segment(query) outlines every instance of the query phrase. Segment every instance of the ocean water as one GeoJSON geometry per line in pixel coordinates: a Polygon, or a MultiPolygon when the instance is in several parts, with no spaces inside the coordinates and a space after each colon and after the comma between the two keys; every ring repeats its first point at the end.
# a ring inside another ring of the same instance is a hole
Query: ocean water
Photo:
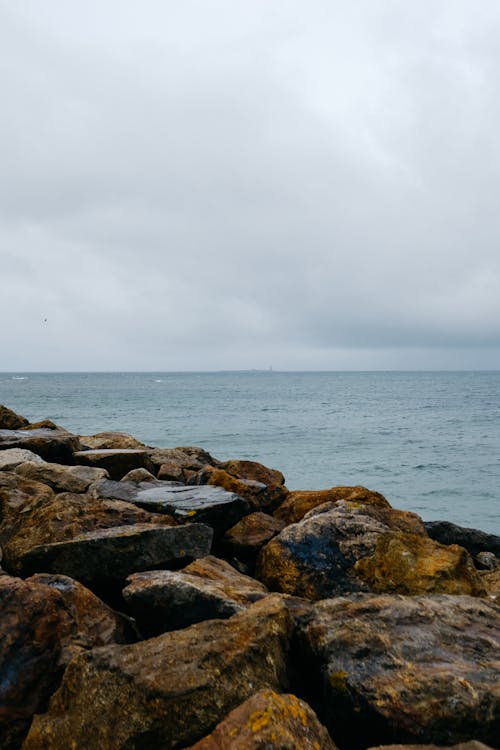
{"type": "Polygon", "coordinates": [[[0,373],[0,402],[35,421],[46,417],[79,434],[90,434],[106,430],[122,430],[153,446],[199,445],[219,459],[240,458],[255,460],[283,471],[289,489],[311,489],[360,484],[383,493],[394,506],[419,513],[425,520],[442,519],[500,534],[500,372],[329,372],[303,373],[254,371],[248,372],[196,373],[68,373],[62,374],[0,373]]]}

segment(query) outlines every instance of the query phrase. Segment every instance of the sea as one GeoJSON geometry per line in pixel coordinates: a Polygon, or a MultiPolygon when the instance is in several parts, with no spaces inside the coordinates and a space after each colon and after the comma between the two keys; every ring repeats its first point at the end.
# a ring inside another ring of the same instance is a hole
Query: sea
{"type": "Polygon", "coordinates": [[[112,430],[128,432],[148,445],[170,447],[186,445],[200,445],[218,459],[240,458],[258,461],[284,472],[288,489],[318,489],[341,485],[362,485],[383,493],[394,507],[416,512],[426,520],[444,519],[461,525],[500,534],[500,371],[438,372],[282,372],[257,370],[232,372],[0,373],[0,402],[34,422],[46,417],[81,436],[112,430]]]}

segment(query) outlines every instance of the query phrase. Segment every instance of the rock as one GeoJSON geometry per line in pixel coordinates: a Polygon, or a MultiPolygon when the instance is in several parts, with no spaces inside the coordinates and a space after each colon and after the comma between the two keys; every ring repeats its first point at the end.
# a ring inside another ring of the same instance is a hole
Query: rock
{"type": "Polygon", "coordinates": [[[217,465],[219,462],[211,456],[208,452],[201,448],[190,446],[170,448],[156,448],[150,451],[149,456],[151,461],[155,467],[161,468],[162,465],[176,465],[182,474],[182,481],[186,481],[190,474],[197,471],[206,465],[217,465]]]}
{"type": "MultiPolygon", "coordinates": [[[[272,690],[266,689],[256,694],[235,709],[216,727],[212,733],[186,750],[261,750],[266,747],[275,750],[334,750],[335,746],[324,726],[320,723],[315,713],[307,703],[290,694],[279,694],[272,690]]],[[[469,750],[481,750],[481,748],[472,748],[469,750]]]]}
{"type": "Polygon", "coordinates": [[[183,470],[180,466],[172,461],[169,461],[162,464],[161,465],[158,471],[157,477],[161,480],[177,481],[183,483],[185,478],[183,470]]]}
{"type": "Polygon", "coordinates": [[[0,470],[7,471],[13,471],[19,464],[30,461],[31,462],[43,463],[43,459],[39,456],[31,451],[25,449],[13,448],[0,451],[0,470]]]}
{"type": "Polygon", "coordinates": [[[28,461],[17,466],[15,470],[15,473],[32,480],[41,482],[49,486],[57,492],[64,492],[81,493],[86,492],[88,488],[92,483],[108,476],[107,470],[85,466],[67,466],[54,463],[28,461]]]}
{"type": "Polygon", "coordinates": [[[69,540],[33,547],[18,559],[17,563],[22,575],[38,572],[48,572],[68,575],[92,588],[105,589],[118,583],[134,572],[161,568],[178,567],[198,557],[206,556],[210,551],[213,533],[209,527],[201,524],[194,524],[172,527],[149,523],[140,523],[95,530],[78,535],[69,540]]]}
{"type": "Polygon", "coordinates": [[[55,498],[51,488],[44,484],[25,479],[12,472],[4,471],[0,473],[0,542],[2,546],[25,524],[28,510],[41,506],[55,498]]]}
{"type": "Polygon", "coordinates": [[[115,497],[126,500],[152,512],[170,515],[181,523],[190,522],[198,522],[207,524],[213,528],[217,535],[222,534],[249,512],[249,505],[244,499],[219,487],[194,487],[171,482],[158,481],[151,483],[112,482],[108,480],[101,480],[90,488],[93,494],[100,497],[115,497]]]}
{"type": "MultiPolygon", "coordinates": [[[[402,745],[387,745],[368,748],[368,750],[443,750],[443,748],[435,745],[426,745],[422,744],[414,745],[402,745]]],[[[475,740],[470,740],[470,741],[459,743],[447,748],[447,750],[493,750],[489,746],[475,740]]]]}
{"type": "Polygon", "coordinates": [[[424,523],[429,537],[443,544],[457,544],[465,548],[474,557],[479,553],[484,551],[488,552],[492,552],[498,557],[500,557],[500,537],[475,529],[462,527],[446,521],[433,521],[424,523]]]}
{"type": "Polygon", "coordinates": [[[72,657],[86,649],[111,643],[123,643],[127,640],[129,627],[125,620],[111,610],[83,587],[65,577],[36,576],[25,581],[5,575],[0,577],[0,675],[0,747],[4,750],[17,750],[28,729],[33,713],[45,710],[50,696],[57,687],[65,667],[72,657]]]}
{"type": "Polygon", "coordinates": [[[373,506],[347,501],[340,501],[315,508],[299,522],[288,526],[262,549],[257,560],[257,576],[269,589],[315,600],[333,596],[350,591],[367,590],[367,584],[355,574],[354,565],[360,559],[374,553],[377,540],[380,535],[393,529],[410,528],[425,534],[421,520],[413,514],[382,507],[373,506]]]}
{"type": "Polygon", "coordinates": [[[287,655],[291,630],[290,614],[279,597],[269,596],[227,620],[212,620],[128,646],[107,646],[77,657],[66,670],[61,687],[51,700],[48,712],[34,719],[22,750],[55,750],[59,748],[113,750],[156,748],[167,750],[189,746],[204,736],[236,706],[266,686],[280,692],[288,687],[287,655]]]}
{"type": "Polygon", "coordinates": [[[497,599],[500,595],[500,568],[496,568],[495,570],[481,571],[480,572],[482,582],[485,586],[488,594],[492,599],[497,599]]]}
{"type": "Polygon", "coordinates": [[[53,429],[44,428],[25,430],[0,430],[0,450],[15,448],[27,449],[37,454],[46,461],[67,464],[73,464],[73,453],[80,450],[80,443],[78,437],[60,428],[53,429]]]}
{"type": "Polygon", "coordinates": [[[466,594],[476,596],[486,596],[486,590],[468,552],[457,545],[446,546],[422,536],[397,532],[390,532],[379,535],[374,554],[359,560],[354,567],[357,576],[366,582],[371,591],[404,594],[408,595],[438,593],[455,594],[466,594]]]}
{"type": "Polygon", "coordinates": [[[361,486],[341,486],[323,490],[300,490],[290,491],[288,497],[274,512],[274,516],[287,524],[299,522],[310,510],[326,503],[337,502],[342,500],[368,504],[378,507],[391,509],[390,505],[383,495],[361,486]]]}
{"type": "Polygon", "coordinates": [[[159,570],[133,574],[127,580],[127,585],[123,592],[123,596],[130,612],[137,621],[142,633],[148,637],[170,630],[180,629],[199,621],[218,618],[227,618],[268,594],[267,588],[253,579],[240,573],[227,563],[212,555],[196,560],[181,571],[171,571],[159,570]]]}
{"type": "Polygon", "coordinates": [[[269,468],[257,462],[245,460],[239,460],[234,459],[220,463],[220,468],[235,477],[242,479],[254,480],[266,485],[285,485],[285,480],[284,475],[278,470],[269,468]]]}
{"type": "Polygon", "coordinates": [[[27,430],[36,430],[44,428],[57,431],[68,432],[66,429],[56,424],[50,419],[44,419],[33,423],[29,423],[26,425],[18,429],[29,431],[27,430]]]}
{"type": "Polygon", "coordinates": [[[126,433],[110,431],[112,432],[103,432],[88,436],[80,436],[80,441],[86,448],[99,450],[104,449],[116,449],[120,450],[127,449],[146,449],[147,446],[130,435],[126,433]]]}
{"type": "MultiPolygon", "coordinates": [[[[13,574],[19,574],[22,568],[22,559],[34,547],[69,540],[82,533],[113,527],[143,523],[154,523],[158,525],[176,524],[174,520],[168,517],[151,514],[131,504],[118,501],[95,499],[87,495],[64,493],[54,496],[50,488],[46,487],[47,496],[43,494],[44,484],[29,482],[40,496],[34,494],[33,499],[21,492],[19,496],[20,505],[9,509],[10,514],[6,522],[2,524],[0,533],[4,554],[4,567],[13,574]]],[[[0,501],[2,479],[7,476],[13,476],[19,484],[30,481],[3,472],[0,476],[0,501]]],[[[11,504],[16,502],[16,496],[10,489],[9,494],[11,504]]]]}
{"type": "Polygon", "coordinates": [[[220,541],[219,548],[224,556],[237,559],[252,569],[254,568],[257,555],[262,547],[266,544],[284,528],[284,522],[267,514],[259,512],[254,512],[244,517],[236,524],[226,532],[220,541]]]}
{"type": "Polygon", "coordinates": [[[189,485],[204,485],[221,487],[246,499],[254,511],[272,510],[282,503],[289,491],[284,486],[275,484],[270,485],[251,479],[241,479],[233,476],[219,467],[206,466],[198,472],[189,480],[189,485]]]}
{"type": "Polygon", "coordinates": [[[147,482],[151,482],[155,483],[157,481],[155,476],[151,472],[146,469],[142,468],[130,470],[120,481],[122,482],[126,482],[130,481],[136,483],[147,482]]]}
{"type": "Polygon", "coordinates": [[[488,570],[493,570],[500,566],[500,559],[491,552],[479,552],[475,558],[475,562],[478,568],[488,570]]]}
{"type": "Polygon", "coordinates": [[[340,747],[364,748],[370,745],[392,743],[430,743],[448,745],[474,738],[494,746],[498,743],[500,715],[500,610],[487,600],[464,596],[436,595],[421,597],[358,594],[319,602],[314,607],[314,615],[302,629],[303,660],[310,678],[309,688],[319,697],[316,709],[340,747]]]}
{"type": "Polygon", "coordinates": [[[0,403],[0,429],[5,430],[17,430],[29,424],[29,421],[24,417],[14,412],[4,405],[0,403]]]}
{"type": "Polygon", "coordinates": [[[126,474],[133,469],[142,468],[149,470],[153,468],[149,460],[148,451],[140,449],[94,449],[96,450],[79,451],[75,452],[73,457],[75,463],[83,465],[106,469],[112,480],[119,480],[126,474]]]}

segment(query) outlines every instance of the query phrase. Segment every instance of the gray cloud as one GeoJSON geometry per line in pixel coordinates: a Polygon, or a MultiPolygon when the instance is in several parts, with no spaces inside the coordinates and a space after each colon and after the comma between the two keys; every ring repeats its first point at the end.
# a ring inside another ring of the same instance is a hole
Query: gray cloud
{"type": "Polygon", "coordinates": [[[201,369],[273,366],[285,368],[500,367],[500,281],[499,228],[500,148],[498,144],[500,57],[497,44],[500,16],[497,0],[484,0],[479,7],[468,0],[424,0],[415,8],[400,0],[314,1],[308,4],[234,0],[136,3],[111,0],[75,5],[60,0],[0,2],[0,85],[2,92],[0,160],[0,238],[2,331],[0,369],[201,369]]]}

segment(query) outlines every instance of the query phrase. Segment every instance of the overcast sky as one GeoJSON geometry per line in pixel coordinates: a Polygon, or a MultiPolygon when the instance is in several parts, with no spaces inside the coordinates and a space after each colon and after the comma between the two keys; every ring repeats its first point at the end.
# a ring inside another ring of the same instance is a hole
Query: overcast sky
{"type": "Polygon", "coordinates": [[[0,370],[158,370],[267,368],[282,369],[441,369],[500,368],[500,5],[498,0],[207,0],[42,0],[0,0],[0,267],[1,283],[0,370]]]}

